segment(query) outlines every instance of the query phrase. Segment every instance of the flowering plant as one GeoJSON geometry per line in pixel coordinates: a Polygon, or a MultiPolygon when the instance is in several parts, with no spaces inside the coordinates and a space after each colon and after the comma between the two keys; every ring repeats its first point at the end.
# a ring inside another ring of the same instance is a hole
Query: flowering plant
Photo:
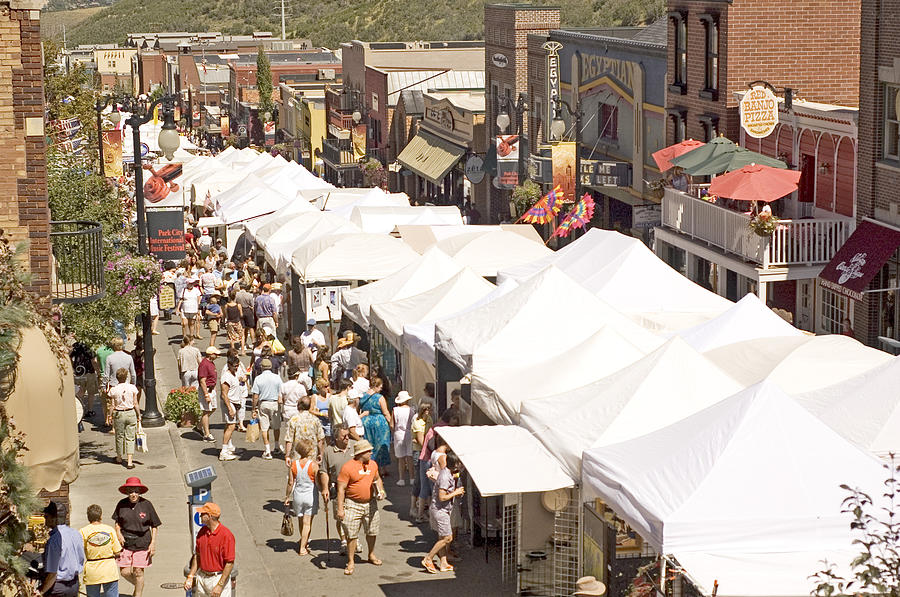
{"type": "Polygon", "coordinates": [[[160,264],[154,257],[136,256],[120,251],[116,251],[105,265],[107,290],[119,296],[132,298],[142,308],[151,297],[157,294],[161,281],[162,274],[160,264]]]}
{"type": "Polygon", "coordinates": [[[768,213],[760,213],[750,219],[748,225],[749,229],[758,235],[764,237],[770,236],[774,233],[778,226],[779,220],[777,217],[768,213]]]}
{"type": "Polygon", "coordinates": [[[196,420],[202,415],[198,399],[198,393],[197,388],[190,386],[185,386],[172,389],[168,394],[163,409],[166,419],[176,422],[180,421],[185,413],[190,413],[196,420]]]}

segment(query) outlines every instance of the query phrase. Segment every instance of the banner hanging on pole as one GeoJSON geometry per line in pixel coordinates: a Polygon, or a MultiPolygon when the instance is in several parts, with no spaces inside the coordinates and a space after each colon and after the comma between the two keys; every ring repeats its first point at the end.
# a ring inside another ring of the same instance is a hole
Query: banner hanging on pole
{"type": "Polygon", "coordinates": [[[117,178],[123,176],[123,159],[122,136],[122,130],[102,130],[103,157],[104,159],[103,168],[104,176],[117,178]]]}

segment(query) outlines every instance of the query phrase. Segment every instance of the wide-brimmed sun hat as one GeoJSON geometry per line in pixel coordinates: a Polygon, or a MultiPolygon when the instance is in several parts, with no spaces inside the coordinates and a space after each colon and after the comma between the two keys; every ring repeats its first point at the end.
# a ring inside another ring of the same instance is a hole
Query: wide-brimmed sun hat
{"type": "Polygon", "coordinates": [[[399,392],[395,399],[395,404],[404,404],[412,398],[408,392],[404,390],[399,392]]]}
{"type": "Polygon", "coordinates": [[[222,354],[220,350],[216,347],[214,346],[210,346],[205,349],[205,353],[208,355],[215,355],[217,356],[222,354]]]}
{"type": "Polygon", "coordinates": [[[598,580],[593,576],[586,576],[578,579],[576,582],[575,590],[573,595],[578,596],[603,596],[606,592],[606,585],[602,582],[598,580]]]}
{"type": "Polygon", "coordinates": [[[137,489],[141,494],[145,493],[149,490],[147,486],[144,485],[138,477],[129,477],[119,488],[120,493],[129,494],[131,489],[137,489]]]}

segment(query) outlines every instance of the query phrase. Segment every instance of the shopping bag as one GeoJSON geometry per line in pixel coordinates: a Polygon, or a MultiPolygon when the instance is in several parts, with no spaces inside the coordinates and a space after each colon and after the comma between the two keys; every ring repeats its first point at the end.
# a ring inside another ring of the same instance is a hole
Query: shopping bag
{"type": "Polygon", "coordinates": [[[272,348],[273,354],[278,355],[285,353],[285,347],[277,338],[273,338],[270,343],[272,348]]]}
{"type": "Polygon", "coordinates": [[[246,442],[253,443],[257,441],[260,437],[260,429],[259,422],[258,418],[252,418],[246,428],[246,442]]]}
{"type": "Polygon", "coordinates": [[[136,435],[135,440],[135,447],[136,451],[144,453],[149,452],[149,448],[146,434],[143,429],[141,424],[138,423],[136,435]]]}
{"type": "Polygon", "coordinates": [[[293,518],[290,511],[289,506],[284,515],[281,527],[281,534],[284,536],[294,536],[294,529],[293,518]]]}

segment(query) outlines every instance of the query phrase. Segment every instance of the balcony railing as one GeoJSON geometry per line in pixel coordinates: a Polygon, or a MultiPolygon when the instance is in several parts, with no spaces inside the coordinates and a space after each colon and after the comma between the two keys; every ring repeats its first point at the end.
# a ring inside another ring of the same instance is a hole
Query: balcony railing
{"type": "Polygon", "coordinates": [[[327,138],[323,140],[323,153],[324,159],[336,166],[343,166],[356,165],[358,161],[354,156],[350,139],[335,139],[327,138]]]}
{"type": "Polygon", "coordinates": [[[795,265],[815,265],[827,263],[842,246],[853,230],[853,221],[848,218],[780,220],[776,231],[769,237],[759,236],[748,227],[750,216],[744,213],[733,211],[672,188],[666,187],[662,207],[662,225],[674,230],[760,265],[765,268],[795,265]]]}
{"type": "Polygon", "coordinates": [[[347,114],[336,110],[330,110],[328,122],[337,128],[343,130],[352,130],[356,124],[352,117],[352,113],[347,114]]]}
{"type": "Polygon", "coordinates": [[[101,225],[97,222],[81,221],[51,221],[50,239],[52,252],[51,289],[53,303],[83,303],[101,298],[105,292],[103,260],[103,238],[101,225]]]}

